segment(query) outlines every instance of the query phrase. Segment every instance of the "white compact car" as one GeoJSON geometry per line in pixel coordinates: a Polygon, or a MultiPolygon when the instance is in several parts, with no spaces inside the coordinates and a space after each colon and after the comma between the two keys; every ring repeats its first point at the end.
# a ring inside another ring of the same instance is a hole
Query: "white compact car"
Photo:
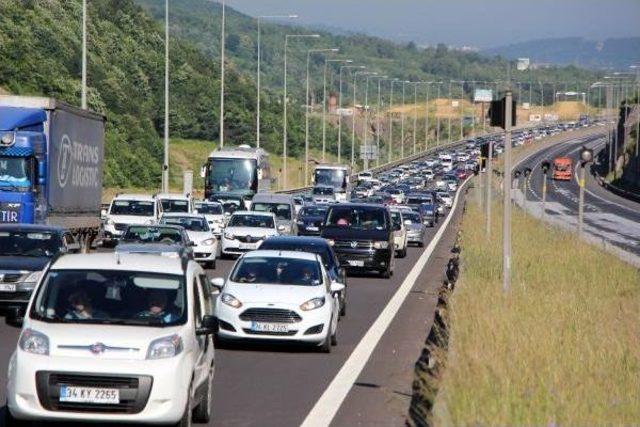
{"type": "Polygon", "coordinates": [[[213,233],[204,215],[193,214],[165,213],[160,221],[161,224],[182,226],[184,228],[191,242],[193,251],[194,259],[205,267],[212,268],[216,268],[216,260],[220,253],[219,242],[213,233]]]}
{"type": "Polygon", "coordinates": [[[205,216],[214,235],[220,237],[224,229],[225,223],[225,216],[223,207],[221,203],[215,202],[204,201],[195,203],[195,211],[199,214],[205,216]]]}
{"type": "Polygon", "coordinates": [[[193,200],[191,196],[178,193],[159,193],[155,196],[159,203],[161,214],[174,213],[192,213],[194,209],[193,206],[193,200]]]}
{"type": "Polygon", "coordinates": [[[269,340],[302,342],[317,346],[324,352],[330,352],[331,346],[337,344],[337,327],[340,308],[339,293],[344,289],[344,285],[336,282],[332,283],[319,255],[306,252],[259,250],[244,255],[238,260],[226,282],[221,278],[212,280],[215,286],[224,286],[216,303],[216,314],[219,320],[218,338],[225,340],[269,340]]]}
{"type": "Polygon", "coordinates": [[[401,210],[396,208],[391,208],[390,211],[393,230],[395,248],[397,257],[402,258],[406,257],[408,244],[407,230],[404,223],[403,215],[401,210]]]}
{"type": "Polygon", "coordinates": [[[276,224],[276,218],[274,214],[270,212],[244,211],[237,211],[230,217],[222,237],[222,255],[240,255],[250,251],[258,249],[261,244],[266,238],[279,234],[276,224]]]}
{"type": "Polygon", "coordinates": [[[136,194],[121,194],[115,196],[111,203],[105,219],[104,228],[105,237],[112,238],[120,238],[129,225],[151,225],[156,224],[159,218],[160,212],[159,206],[156,198],[150,195],[136,194]]]}
{"type": "Polygon", "coordinates": [[[443,191],[439,191],[436,193],[441,202],[443,203],[446,208],[450,208],[452,207],[453,199],[449,192],[443,191]]]}
{"type": "Polygon", "coordinates": [[[8,425],[14,425],[15,420],[119,423],[168,424],[191,425],[191,421],[208,422],[212,413],[211,402],[214,368],[214,344],[212,338],[217,329],[210,284],[199,264],[185,259],[136,254],[97,253],[65,256],[58,259],[45,271],[26,310],[17,307],[6,313],[9,325],[22,327],[17,346],[9,361],[7,389],[8,425]]]}

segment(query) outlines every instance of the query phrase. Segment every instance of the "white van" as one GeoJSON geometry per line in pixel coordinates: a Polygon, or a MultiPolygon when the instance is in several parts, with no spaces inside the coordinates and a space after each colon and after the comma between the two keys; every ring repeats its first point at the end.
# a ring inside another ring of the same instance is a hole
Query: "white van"
{"type": "Polygon", "coordinates": [[[453,164],[454,164],[452,156],[448,155],[443,155],[445,156],[441,156],[441,164],[443,168],[444,171],[447,172],[451,171],[453,168],[453,164]]]}
{"type": "Polygon", "coordinates": [[[129,225],[150,225],[157,224],[160,214],[160,209],[157,200],[154,196],[141,194],[118,194],[113,198],[106,216],[104,224],[104,235],[108,238],[120,238],[123,234],[129,225]]]}
{"type": "Polygon", "coordinates": [[[7,324],[22,328],[17,347],[10,359],[8,370],[7,399],[9,425],[13,425],[13,420],[164,424],[179,423],[189,426],[191,421],[208,422],[212,413],[211,398],[214,369],[214,346],[212,335],[217,332],[217,320],[213,315],[212,286],[201,267],[193,260],[139,254],[95,253],[60,257],[45,271],[26,310],[16,307],[7,312],[7,324]]]}

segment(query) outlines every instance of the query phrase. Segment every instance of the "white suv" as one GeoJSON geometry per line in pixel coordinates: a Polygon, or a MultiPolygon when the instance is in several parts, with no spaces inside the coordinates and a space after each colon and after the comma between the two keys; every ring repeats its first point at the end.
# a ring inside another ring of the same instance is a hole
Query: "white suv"
{"type": "Polygon", "coordinates": [[[64,256],[55,261],[43,275],[25,312],[18,307],[7,312],[7,324],[22,327],[17,347],[10,359],[8,370],[7,399],[9,426],[15,420],[87,421],[190,425],[191,421],[208,422],[211,415],[212,382],[214,371],[214,348],[212,336],[217,330],[217,320],[213,315],[212,287],[201,267],[192,260],[139,254],[96,253],[64,256]]]}
{"type": "Polygon", "coordinates": [[[152,225],[156,224],[159,218],[160,210],[157,200],[154,196],[141,194],[120,194],[115,196],[111,203],[106,216],[104,227],[105,237],[114,238],[121,238],[129,225],[152,225]]]}

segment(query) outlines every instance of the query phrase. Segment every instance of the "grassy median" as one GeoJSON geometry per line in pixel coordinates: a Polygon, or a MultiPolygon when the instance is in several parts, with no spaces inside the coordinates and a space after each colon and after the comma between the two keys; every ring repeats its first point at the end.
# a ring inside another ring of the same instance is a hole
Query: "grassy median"
{"type": "Polygon", "coordinates": [[[462,270],[451,304],[449,355],[433,414],[435,425],[629,425],[640,423],[640,272],[610,255],[578,241],[573,234],[549,227],[515,209],[513,216],[513,276],[511,293],[503,294],[501,283],[501,211],[496,203],[491,236],[488,240],[483,229],[484,217],[471,193],[462,226],[462,270]]]}

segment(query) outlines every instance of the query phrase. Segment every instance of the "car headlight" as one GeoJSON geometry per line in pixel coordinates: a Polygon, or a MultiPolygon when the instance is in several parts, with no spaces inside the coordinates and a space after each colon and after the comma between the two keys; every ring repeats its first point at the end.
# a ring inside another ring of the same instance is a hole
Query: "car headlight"
{"type": "Polygon", "coordinates": [[[323,297],[318,297],[307,301],[301,305],[300,306],[301,310],[305,311],[309,311],[314,310],[321,307],[325,304],[325,298],[323,297]]]}
{"type": "Polygon", "coordinates": [[[37,283],[41,276],[42,272],[43,271],[34,271],[25,276],[25,278],[21,281],[24,283],[37,283]]]}
{"type": "Polygon", "coordinates": [[[49,355],[49,339],[46,335],[42,333],[29,328],[26,328],[22,333],[19,340],[19,348],[26,352],[34,354],[43,355],[49,355]]]}
{"type": "Polygon", "coordinates": [[[208,238],[210,239],[203,240],[201,243],[201,245],[208,246],[213,245],[215,243],[216,239],[214,238],[208,238]]]}
{"type": "Polygon", "coordinates": [[[235,308],[239,308],[243,305],[242,304],[239,300],[232,295],[227,293],[223,293],[220,298],[223,303],[231,307],[235,308]]]}
{"type": "Polygon", "coordinates": [[[111,226],[115,225],[115,221],[113,219],[109,218],[108,220],[107,218],[106,224],[111,226]]]}
{"type": "Polygon", "coordinates": [[[387,249],[388,247],[388,242],[386,241],[376,241],[375,243],[374,241],[373,247],[376,249],[387,249]]]}
{"type": "Polygon", "coordinates": [[[225,232],[224,235],[225,238],[229,240],[234,240],[235,238],[234,234],[230,232],[225,232]]]}
{"type": "Polygon", "coordinates": [[[149,219],[145,221],[145,225],[155,225],[156,221],[153,219],[149,219]]]}
{"type": "Polygon", "coordinates": [[[331,246],[334,246],[335,244],[335,240],[331,239],[327,239],[327,243],[331,246]]]}
{"type": "Polygon", "coordinates": [[[171,358],[181,353],[183,349],[183,343],[180,336],[176,334],[173,335],[159,338],[151,342],[148,349],[146,360],[154,360],[171,358]]]}
{"type": "Polygon", "coordinates": [[[296,223],[300,226],[304,226],[304,221],[296,221],[296,223]]]}

